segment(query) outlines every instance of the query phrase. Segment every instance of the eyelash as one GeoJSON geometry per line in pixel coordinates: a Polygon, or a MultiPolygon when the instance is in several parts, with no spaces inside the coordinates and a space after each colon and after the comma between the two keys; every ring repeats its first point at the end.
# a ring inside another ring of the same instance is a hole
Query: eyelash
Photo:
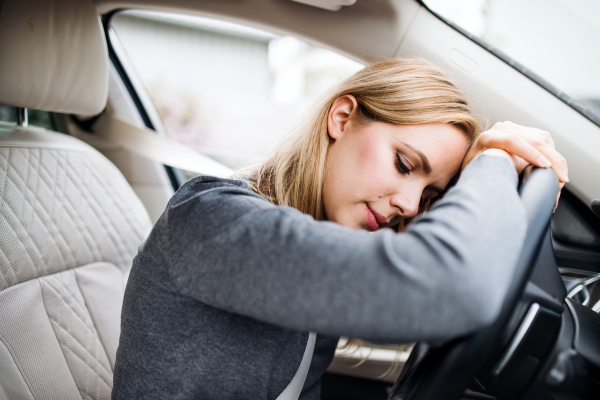
{"type": "Polygon", "coordinates": [[[410,170],[405,163],[401,160],[400,154],[397,150],[396,154],[396,158],[395,165],[398,172],[402,175],[406,174],[410,175],[410,170]]]}
{"type": "MultiPolygon", "coordinates": [[[[406,174],[410,175],[410,170],[408,166],[403,162],[400,156],[400,152],[396,150],[396,157],[395,165],[398,172],[402,175],[406,174]]],[[[421,198],[420,201],[420,206],[424,206],[428,201],[432,201],[436,199],[438,197],[437,195],[430,198],[421,198]]]]}

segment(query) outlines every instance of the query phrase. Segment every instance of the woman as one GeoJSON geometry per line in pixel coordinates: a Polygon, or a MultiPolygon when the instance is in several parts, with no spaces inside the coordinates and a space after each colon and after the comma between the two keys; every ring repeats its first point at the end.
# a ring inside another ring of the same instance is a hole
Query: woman
{"type": "Polygon", "coordinates": [[[276,399],[297,371],[307,343],[308,331],[318,332],[312,363],[300,399],[319,399],[319,381],[333,357],[338,337],[342,335],[383,342],[441,341],[471,332],[492,322],[498,313],[525,234],[524,212],[516,191],[517,175],[528,163],[554,167],[562,181],[567,180],[564,160],[554,149],[548,134],[508,123],[500,124],[478,137],[481,125],[455,86],[436,68],[420,60],[384,60],[372,64],[340,84],[314,111],[312,119],[245,180],[198,177],[187,182],[174,196],[135,259],[124,299],[121,336],[115,371],[113,398],[191,398],[276,399]],[[446,191],[445,196],[401,234],[393,232],[446,191]],[[464,170],[454,187],[445,191],[459,171],[464,170]]]}

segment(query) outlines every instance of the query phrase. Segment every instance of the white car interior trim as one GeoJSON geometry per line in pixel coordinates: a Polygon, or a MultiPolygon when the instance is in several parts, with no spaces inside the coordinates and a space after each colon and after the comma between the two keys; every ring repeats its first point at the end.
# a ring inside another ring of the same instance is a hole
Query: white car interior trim
{"type": "Polygon", "coordinates": [[[4,188],[0,210],[0,230],[3,239],[0,243],[2,258],[0,273],[0,290],[34,278],[99,261],[111,262],[124,271],[128,270],[139,245],[149,232],[151,225],[145,209],[117,168],[92,147],[71,136],[33,128],[23,129],[16,128],[11,132],[4,129],[0,130],[0,187],[4,188]]]}
{"type": "Polygon", "coordinates": [[[97,120],[91,128],[97,135],[134,153],[169,166],[196,173],[224,177],[230,176],[234,171],[187,146],[167,137],[158,135],[156,132],[144,127],[134,125],[116,116],[104,112],[97,120]]]}
{"type": "Polygon", "coordinates": [[[0,12],[0,103],[27,108],[84,115],[96,115],[105,107],[108,91],[108,59],[105,40],[100,25],[99,17],[93,3],[89,0],[82,1],[76,0],[47,1],[27,0],[3,0],[0,12]]]}
{"type": "MultiPolygon", "coordinates": [[[[164,165],[133,153],[119,146],[81,129],[68,115],[58,114],[54,116],[60,118],[60,123],[69,134],[89,144],[101,153],[117,166],[144,205],[153,223],[159,218],[174,192],[172,184],[165,169],[164,165]]],[[[133,124],[143,126],[143,121],[129,93],[112,63],[109,69],[109,96],[106,110],[133,124]]],[[[162,125],[158,125],[159,130],[162,125]]]]}
{"type": "Polygon", "coordinates": [[[117,168],[96,150],[76,138],[34,127],[0,128],[0,185],[3,189],[0,210],[0,309],[2,316],[0,338],[12,355],[11,359],[0,357],[1,369],[16,364],[34,399],[53,399],[110,398],[112,375],[120,330],[120,311],[126,278],[139,245],[149,232],[151,225],[145,209],[117,168]]]}
{"type": "Polygon", "coordinates": [[[20,370],[13,356],[5,344],[1,336],[0,339],[0,399],[5,400],[12,399],[35,400],[27,384],[24,379],[20,370]]]}
{"type": "Polygon", "coordinates": [[[0,292],[0,310],[11,310],[10,313],[3,311],[0,327],[0,334],[5,342],[9,344],[13,356],[31,392],[36,399],[81,399],[80,395],[54,332],[43,301],[40,280],[34,279],[17,285],[0,292]]]}
{"type": "Polygon", "coordinates": [[[415,9],[420,7],[416,1],[358,1],[353,5],[334,12],[290,1],[272,0],[248,0],[241,2],[218,1],[212,2],[199,2],[191,0],[173,0],[167,5],[145,0],[116,1],[112,0],[95,0],[99,12],[103,14],[120,9],[135,9],[178,12],[216,18],[238,23],[284,35],[288,34],[309,42],[318,44],[361,62],[386,57],[392,57],[397,49],[399,41],[413,16],[415,9]]]}
{"type": "Polygon", "coordinates": [[[344,6],[350,6],[356,3],[356,0],[290,0],[292,1],[324,9],[331,11],[336,11],[340,10],[344,6]]]}
{"type": "Polygon", "coordinates": [[[113,264],[103,262],[77,268],[74,270],[79,289],[82,295],[102,344],[106,352],[112,370],[114,370],[117,349],[119,341],[121,309],[125,288],[124,272],[113,264]]]}
{"type": "Polygon", "coordinates": [[[26,127],[10,125],[0,125],[0,147],[8,147],[38,149],[46,149],[61,150],[93,154],[97,152],[91,147],[74,138],[67,135],[55,133],[45,130],[44,128],[32,126],[26,127]]]}
{"type": "MultiPolygon", "coordinates": [[[[78,286],[75,272],[77,268],[46,276],[36,279],[40,282],[43,303],[53,331],[65,359],[73,380],[82,399],[91,398],[109,398],[112,390],[112,370],[105,347],[102,343],[91,316],[91,309],[94,305],[87,305],[78,286]]],[[[119,288],[120,281],[115,281],[115,286],[119,288]]],[[[118,315],[112,315],[115,319],[118,315]]]]}
{"type": "Polygon", "coordinates": [[[559,99],[531,80],[437,18],[427,10],[422,7],[402,42],[397,56],[418,56],[427,59],[443,68],[459,85],[482,115],[486,115],[492,123],[509,120],[522,125],[536,127],[551,133],[558,151],[566,158],[569,165],[569,176],[571,181],[567,186],[577,194],[588,204],[600,194],[600,183],[590,171],[600,171],[600,128],[559,99]],[[478,68],[468,71],[453,58],[454,52],[459,52],[478,68]]]}

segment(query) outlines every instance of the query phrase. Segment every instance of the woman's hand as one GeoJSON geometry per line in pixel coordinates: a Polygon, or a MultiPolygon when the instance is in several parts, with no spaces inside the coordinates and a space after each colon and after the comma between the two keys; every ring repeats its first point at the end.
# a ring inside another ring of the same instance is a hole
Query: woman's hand
{"type": "Polygon", "coordinates": [[[470,162],[484,152],[487,154],[507,157],[519,174],[530,164],[540,167],[551,167],[556,173],[560,182],[560,190],[568,180],[568,168],[565,158],[555,150],[554,143],[549,133],[535,128],[530,128],[518,125],[511,122],[497,123],[490,129],[481,134],[466,155],[462,165],[461,170],[465,168],[470,162]]]}

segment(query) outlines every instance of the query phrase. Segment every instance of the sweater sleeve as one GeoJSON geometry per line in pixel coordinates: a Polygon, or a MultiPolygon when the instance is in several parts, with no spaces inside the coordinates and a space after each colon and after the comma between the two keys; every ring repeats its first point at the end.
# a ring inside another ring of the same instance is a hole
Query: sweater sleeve
{"type": "Polygon", "coordinates": [[[234,185],[213,188],[179,202],[172,202],[163,217],[166,222],[160,227],[171,274],[182,294],[212,306],[284,327],[334,336],[351,336],[381,342],[437,341],[468,333],[491,323],[499,312],[521,249],[526,229],[524,209],[516,191],[517,175],[506,159],[484,155],[476,159],[465,169],[456,185],[428,212],[411,224],[405,232],[399,234],[387,229],[374,233],[346,228],[332,222],[318,222],[292,208],[275,206],[248,190],[234,185]]]}

